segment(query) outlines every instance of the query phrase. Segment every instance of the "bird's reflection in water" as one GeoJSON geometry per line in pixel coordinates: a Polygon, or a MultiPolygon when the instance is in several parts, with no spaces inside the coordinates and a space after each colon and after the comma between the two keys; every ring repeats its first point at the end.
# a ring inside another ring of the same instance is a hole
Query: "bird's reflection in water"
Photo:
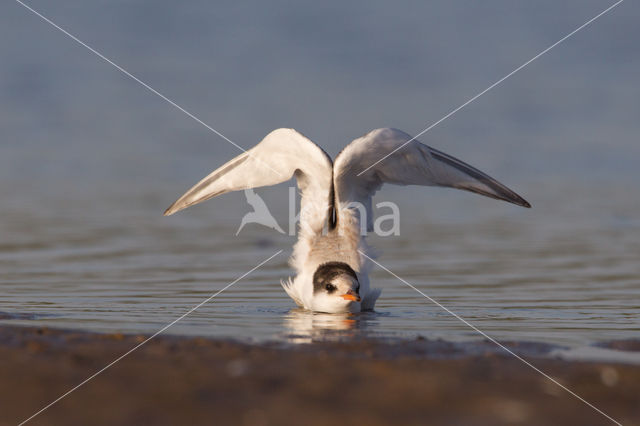
{"type": "Polygon", "coordinates": [[[287,331],[285,338],[291,343],[310,343],[314,341],[331,340],[337,340],[364,335],[365,329],[370,325],[376,314],[372,312],[327,314],[309,311],[301,308],[296,308],[291,310],[288,314],[284,316],[284,326],[287,331]]]}

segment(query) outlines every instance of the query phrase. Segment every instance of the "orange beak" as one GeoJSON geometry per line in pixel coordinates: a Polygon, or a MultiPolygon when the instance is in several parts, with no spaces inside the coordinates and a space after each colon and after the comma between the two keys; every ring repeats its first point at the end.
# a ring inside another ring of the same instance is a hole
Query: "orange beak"
{"type": "Polygon", "coordinates": [[[350,289],[347,293],[341,296],[343,299],[356,302],[360,302],[361,300],[361,298],[351,290],[350,289]]]}

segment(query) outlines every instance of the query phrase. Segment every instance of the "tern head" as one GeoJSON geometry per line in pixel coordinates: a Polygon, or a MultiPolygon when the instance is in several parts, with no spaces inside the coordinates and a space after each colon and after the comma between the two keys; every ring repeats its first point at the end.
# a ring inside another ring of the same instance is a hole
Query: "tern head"
{"type": "Polygon", "coordinates": [[[313,276],[313,310],[321,312],[333,313],[354,312],[359,312],[361,299],[359,292],[360,286],[356,273],[349,265],[343,262],[327,262],[319,266],[316,270],[313,276]]]}

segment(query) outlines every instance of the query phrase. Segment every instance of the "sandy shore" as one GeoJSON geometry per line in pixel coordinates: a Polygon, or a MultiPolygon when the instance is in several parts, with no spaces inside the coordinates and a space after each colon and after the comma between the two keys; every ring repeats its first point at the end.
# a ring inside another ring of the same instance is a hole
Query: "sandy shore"
{"type": "MultiPolygon", "coordinates": [[[[29,424],[102,425],[126,424],[313,425],[461,424],[476,425],[515,424],[614,424],[600,414],[514,358],[500,354],[489,344],[458,345],[437,341],[388,341],[362,340],[334,343],[316,343],[294,347],[279,344],[254,345],[218,340],[159,336],[32,420],[29,424]]],[[[38,328],[0,327],[0,424],[16,425],[142,341],[146,336],[108,335],[38,328]]],[[[526,349],[528,360],[623,424],[640,424],[640,366],[582,362],[569,362],[537,356],[548,348],[529,345],[526,349]]],[[[638,344],[625,346],[627,350],[637,349],[638,344]]]]}

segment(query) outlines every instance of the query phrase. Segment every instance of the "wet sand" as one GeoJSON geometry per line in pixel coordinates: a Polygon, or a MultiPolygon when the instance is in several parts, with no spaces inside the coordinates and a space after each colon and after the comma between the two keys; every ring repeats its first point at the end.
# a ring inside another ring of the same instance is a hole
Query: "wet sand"
{"type": "MultiPolygon", "coordinates": [[[[29,425],[104,425],[124,424],[315,425],[459,424],[472,425],[521,424],[614,424],[603,416],[513,357],[504,355],[489,343],[455,344],[429,340],[398,341],[360,340],[340,342],[324,342],[295,346],[279,344],[255,345],[220,340],[158,336],[32,420],[29,425]]],[[[144,340],[146,336],[89,333],[40,328],[0,327],[0,425],[17,424],[144,340]]],[[[591,362],[572,362],[542,357],[551,349],[542,345],[509,344],[535,365],[623,424],[640,424],[640,366],[591,362]]],[[[624,350],[638,350],[637,343],[619,343],[624,350]]]]}

